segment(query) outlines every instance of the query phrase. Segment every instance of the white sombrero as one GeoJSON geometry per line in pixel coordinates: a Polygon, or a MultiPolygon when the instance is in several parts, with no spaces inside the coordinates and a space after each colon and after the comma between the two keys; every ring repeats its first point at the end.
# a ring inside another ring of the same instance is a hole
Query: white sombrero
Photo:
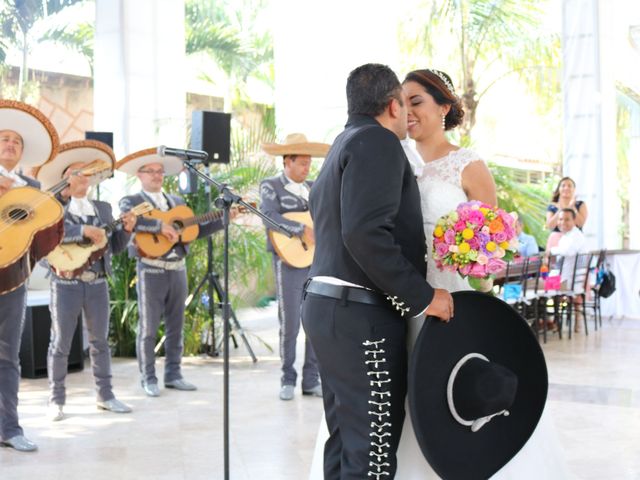
{"type": "MultiPolygon", "coordinates": [[[[67,168],[76,163],[82,163],[87,164],[95,160],[100,160],[110,165],[112,171],[115,164],[115,155],[111,148],[104,143],[93,140],[82,140],[63,144],[58,148],[58,153],[54,159],[41,166],[35,173],[36,180],[40,181],[43,189],[47,189],[57,184],[62,178],[67,168]]],[[[92,184],[98,183],[101,178],[93,178],[92,184]]]]}
{"type": "Polygon", "coordinates": [[[325,143],[309,142],[304,134],[298,133],[288,134],[287,136],[282,144],[274,143],[266,143],[262,144],[262,149],[267,153],[273,155],[309,155],[313,157],[325,157],[330,148],[330,145],[325,143]]]}
{"type": "Polygon", "coordinates": [[[116,169],[130,175],[134,175],[145,165],[153,163],[161,163],[164,167],[165,175],[175,175],[179,173],[183,170],[183,162],[179,157],[165,155],[165,156],[158,155],[157,148],[148,148],[131,154],[126,156],[116,163],[116,169]]]}
{"type": "Polygon", "coordinates": [[[19,165],[23,167],[35,167],[43,164],[55,156],[59,143],[59,138],[54,126],[40,110],[22,102],[10,100],[0,100],[0,131],[5,130],[16,131],[23,139],[23,153],[19,165]]]}

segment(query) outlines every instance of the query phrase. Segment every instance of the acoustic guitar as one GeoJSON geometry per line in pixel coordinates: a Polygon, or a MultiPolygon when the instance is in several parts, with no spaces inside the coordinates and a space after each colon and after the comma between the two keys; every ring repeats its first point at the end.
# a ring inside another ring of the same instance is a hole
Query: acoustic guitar
{"type": "MultiPolygon", "coordinates": [[[[170,225],[179,233],[179,237],[177,241],[173,242],[163,235],[159,233],[136,232],[134,242],[140,255],[147,258],[157,258],[162,256],[169,252],[173,247],[177,243],[187,244],[197,239],[199,232],[199,223],[213,221],[222,218],[224,211],[222,210],[206,213],[201,215],[195,216],[192,210],[186,205],[179,205],[165,212],[160,210],[155,209],[145,215],[145,217],[161,220],[164,223],[170,225]]],[[[233,208],[242,213],[246,209],[241,206],[234,206],[233,208]]]]}
{"type": "MultiPolygon", "coordinates": [[[[35,263],[48,254],[60,243],[63,237],[63,208],[55,198],[56,194],[68,187],[68,177],[44,192],[29,186],[13,188],[0,197],[0,293],[10,292],[20,287],[28,278],[35,263]]],[[[97,177],[101,180],[111,176],[111,165],[101,160],[95,160],[74,174],[92,177],[97,177]]]]}
{"type": "MultiPolygon", "coordinates": [[[[58,276],[69,279],[77,277],[90,267],[94,262],[102,258],[108,247],[108,235],[112,233],[123,220],[119,218],[102,227],[106,232],[104,239],[98,243],[94,243],[88,239],[86,241],[75,243],[60,244],[46,257],[49,264],[58,276]]],[[[132,212],[137,216],[147,213],[153,210],[153,206],[147,202],[143,202],[132,208],[132,212]]]]}
{"type": "MultiPolygon", "coordinates": [[[[288,265],[295,268],[305,268],[310,266],[312,262],[315,249],[315,245],[306,243],[301,237],[297,236],[288,237],[281,233],[268,229],[269,238],[276,252],[282,261],[288,265]]],[[[301,223],[313,229],[313,224],[310,213],[311,212],[305,211],[303,212],[288,212],[283,214],[284,218],[301,223]]]]}

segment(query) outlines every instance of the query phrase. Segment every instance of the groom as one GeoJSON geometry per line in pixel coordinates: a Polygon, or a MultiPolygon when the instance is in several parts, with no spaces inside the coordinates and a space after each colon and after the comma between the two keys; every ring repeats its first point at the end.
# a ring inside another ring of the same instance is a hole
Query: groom
{"type": "Polygon", "coordinates": [[[406,331],[409,318],[427,313],[448,322],[453,315],[453,301],[448,291],[432,288],[426,281],[426,249],[418,186],[399,140],[407,135],[407,101],[397,77],[387,66],[366,63],[352,71],[347,81],[348,121],[344,130],[335,140],[310,195],[310,208],[314,223],[316,251],[304,295],[302,317],[304,326],[318,359],[322,381],[325,412],[329,433],[324,452],[324,479],[390,479],[396,474],[395,455],[403,423],[407,376],[406,331]]]}

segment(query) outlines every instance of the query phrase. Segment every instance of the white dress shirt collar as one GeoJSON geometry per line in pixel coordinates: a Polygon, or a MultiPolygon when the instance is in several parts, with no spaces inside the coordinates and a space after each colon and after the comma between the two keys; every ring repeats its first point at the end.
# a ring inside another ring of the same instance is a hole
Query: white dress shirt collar
{"type": "Polygon", "coordinates": [[[167,211],[170,209],[166,197],[162,191],[158,192],[150,192],[143,189],[144,194],[148,196],[153,202],[158,209],[162,211],[167,211]]]}
{"type": "Polygon", "coordinates": [[[12,171],[8,171],[4,166],[0,165],[0,175],[7,177],[15,181],[14,182],[13,187],[17,187],[29,185],[26,181],[16,173],[14,168],[12,171]]]}
{"type": "Polygon", "coordinates": [[[85,196],[81,198],[71,197],[68,207],[68,212],[72,214],[81,217],[84,221],[89,216],[95,216],[96,214],[95,209],[91,201],[85,196]]]}
{"type": "Polygon", "coordinates": [[[299,183],[294,181],[284,174],[285,178],[289,182],[283,187],[288,191],[293,194],[302,198],[307,202],[309,198],[309,189],[306,183],[304,182],[299,183]]]}

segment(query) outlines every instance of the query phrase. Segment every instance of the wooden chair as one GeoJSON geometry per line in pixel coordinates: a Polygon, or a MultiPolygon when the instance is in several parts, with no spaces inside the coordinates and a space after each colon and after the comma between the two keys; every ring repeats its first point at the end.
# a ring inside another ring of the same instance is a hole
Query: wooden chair
{"type": "MultiPolygon", "coordinates": [[[[569,332],[569,338],[571,338],[573,313],[576,298],[581,299],[578,305],[582,306],[581,310],[585,331],[585,335],[588,335],[588,328],[585,303],[586,299],[586,293],[588,289],[589,272],[592,259],[592,253],[581,253],[572,258],[568,258],[573,260],[573,271],[570,284],[568,289],[562,291],[564,303],[567,311],[567,320],[569,332]]],[[[597,319],[595,322],[595,328],[597,331],[597,319]]],[[[578,306],[576,306],[576,314],[577,310],[578,306]]]]}

